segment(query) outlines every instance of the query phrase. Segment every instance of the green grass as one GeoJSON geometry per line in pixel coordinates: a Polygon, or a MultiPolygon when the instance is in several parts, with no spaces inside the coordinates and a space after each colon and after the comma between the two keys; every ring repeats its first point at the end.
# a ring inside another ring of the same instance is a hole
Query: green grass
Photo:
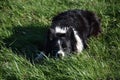
{"type": "Polygon", "coordinates": [[[120,1],[118,0],[0,0],[0,80],[119,80],[120,78],[120,23],[120,1]],[[102,29],[103,31],[101,35],[97,38],[91,37],[89,40],[89,49],[84,50],[80,55],[73,55],[73,56],[62,59],[56,59],[48,58],[38,63],[34,63],[32,60],[35,56],[35,54],[39,52],[43,45],[45,40],[46,31],[49,26],[50,26],[52,17],[57,14],[64,11],[68,10],[71,9],[83,9],[93,11],[102,19],[102,29]]]}

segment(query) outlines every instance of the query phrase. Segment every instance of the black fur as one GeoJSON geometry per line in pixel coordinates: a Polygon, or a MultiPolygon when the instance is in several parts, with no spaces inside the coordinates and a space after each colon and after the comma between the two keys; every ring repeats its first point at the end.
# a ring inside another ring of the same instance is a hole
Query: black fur
{"type": "Polygon", "coordinates": [[[69,54],[69,53],[77,51],[76,50],[76,46],[75,48],[76,42],[73,30],[73,28],[76,30],[79,36],[82,40],[82,42],[85,49],[87,46],[87,40],[90,36],[94,35],[92,36],[97,36],[101,31],[100,23],[100,19],[96,16],[96,14],[90,11],[82,10],[68,10],[70,11],[66,11],[61,13],[54,17],[53,17],[51,26],[49,30],[48,31],[47,38],[46,47],[46,51],[44,51],[48,54],[50,53],[51,56],[55,56],[56,55],[56,51],[58,51],[57,41],[60,40],[61,40],[61,45],[64,45],[61,47],[65,47],[66,49],[66,51],[65,52],[69,54]],[[64,34],[59,34],[55,33],[54,29],[57,25],[58,26],[62,28],[67,27],[68,29],[66,33],[64,34]]]}

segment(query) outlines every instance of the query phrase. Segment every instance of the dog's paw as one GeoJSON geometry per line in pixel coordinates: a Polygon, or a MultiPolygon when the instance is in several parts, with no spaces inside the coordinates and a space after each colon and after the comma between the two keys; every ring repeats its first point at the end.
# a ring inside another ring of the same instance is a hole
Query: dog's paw
{"type": "Polygon", "coordinates": [[[35,61],[39,61],[44,59],[45,55],[43,52],[39,52],[41,53],[38,53],[34,60],[35,61]]]}

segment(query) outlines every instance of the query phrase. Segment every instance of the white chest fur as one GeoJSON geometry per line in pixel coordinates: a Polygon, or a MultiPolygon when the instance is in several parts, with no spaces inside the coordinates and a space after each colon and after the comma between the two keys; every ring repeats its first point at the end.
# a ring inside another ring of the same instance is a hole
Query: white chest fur
{"type": "Polygon", "coordinates": [[[77,43],[76,44],[77,52],[80,53],[83,49],[83,45],[82,40],[79,36],[76,30],[74,29],[73,28],[75,38],[77,43]]]}

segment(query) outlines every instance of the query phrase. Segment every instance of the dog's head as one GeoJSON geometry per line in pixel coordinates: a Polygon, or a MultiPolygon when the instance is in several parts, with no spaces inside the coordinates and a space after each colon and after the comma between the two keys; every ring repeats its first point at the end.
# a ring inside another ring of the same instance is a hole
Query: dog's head
{"type": "Polygon", "coordinates": [[[71,36],[70,38],[72,31],[71,33],[71,29],[66,28],[68,27],[63,28],[59,27],[54,27],[56,28],[51,28],[48,30],[47,43],[48,43],[47,46],[48,49],[47,50],[48,54],[49,52],[51,56],[58,57],[62,57],[66,55],[68,52],[68,55],[71,51],[71,44],[70,40],[71,36]]]}

